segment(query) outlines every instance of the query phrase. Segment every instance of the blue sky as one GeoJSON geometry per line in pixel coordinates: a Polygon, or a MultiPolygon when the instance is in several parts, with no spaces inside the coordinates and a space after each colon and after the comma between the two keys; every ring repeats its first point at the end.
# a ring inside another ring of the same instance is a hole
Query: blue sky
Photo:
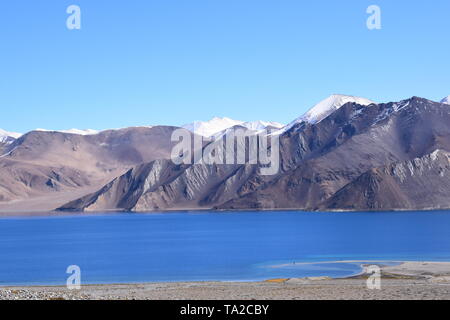
{"type": "Polygon", "coordinates": [[[339,93],[362,96],[380,102],[395,101],[415,95],[438,100],[450,94],[450,0],[418,1],[317,0],[313,1],[287,0],[117,0],[113,1],[95,0],[15,0],[2,2],[0,9],[0,102],[1,114],[0,129],[23,132],[37,128],[59,129],[78,128],[98,129],[160,124],[179,125],[196,120],[207,120],[215,116],[226,116],[242,120],[269,120],[287,123],[330,94],[339,93]],[[81,30],[67,30],[66,25],[66,8],[73,3],[81,7],[81,30]],[[366,29],[367,7],[373,3],[381,8],[382,30],[366,29]]]}

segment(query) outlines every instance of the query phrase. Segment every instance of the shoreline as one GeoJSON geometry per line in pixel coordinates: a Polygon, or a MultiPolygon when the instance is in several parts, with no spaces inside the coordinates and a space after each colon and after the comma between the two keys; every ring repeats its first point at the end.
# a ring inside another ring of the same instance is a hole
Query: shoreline
{"type": "MultiPolygon", "coordinates": [[[[315,277],[276,279],[268,279],[264,281],[245,282],[213,281],[161,282],[105,284],[90,284],[82,285],[80,290],[69,290],[64,286],[0,286],[0,300],[109,300],[202,300],[249,300],[253,299],[262,300],[289,300],[316,299],[325,300],[356,299],[360,300],[373,299],[450,299],[450,262],[414,261],[399,261],[398,265],[383,266],[380,262],[389,261],[373,261],[373,265],[378,265],[381,269],[381,290],[369,290],[366,285],[368,274],[363,270],[360,274],[344,278],[315,277]]],[[[371,261],[357,261],[351,260],[350,263],[367,262],[371,261]]],[[[337,263],[330,260],[328,263],[337,263]]]]}
{"type": "Polygon", "coordinates": [[[220,210],[212,208],[210,209],[202,209],[188,208],[186,209],[178,208],[169,209],[150,211],[137,211],[117,210],[87,211],[78,211],[66,210],[62,211],[54,210],[47,211],[43,210],[37,210],[15,211],[11,210],[5,211],[0,211],[0,218],[31,217],[29,218],[62,217],[84,217],[106,215],[118,215],[122,214],[139,215],[172,214],[209,214],[228,213],[232,214],[245,213],[274,213],[281,212],[316,213],[339,214],[352,213],[406,213],[410,212],[425,213],[450,213],[450,208],[446,209],[441,208],[413,209],[372,210],[374,211],[367,210],[363,211],[357,210],[323,210],[319,211],[315,210],[293,209],[234,209],[220,210]]]}
{"type": "MultiPolygon", "coordinates": [[[[154,281],[109,282],[93,282],[84,284],[83,287],[94,286],[111,286],[149,284],[172,284],[195,283],[248,283],[269,282],[278,281],[282,279],[286,280],[299,279],[305,279],[326,278],[332,280],[340,280],[351,279],[365,274],[365,267],[369,265],[386,266],[385,263],[393,264],[391,263],[399,264],[411,262],[416,263],[421,263],[421,261],[393,260],[329,260],[331,261],[300,262],[281,264],[267,266],[267,268],[277,268],[290,267],[300,265],[334,264],[358,264],[361,270],[351,275],[340,277],[335,277],[324,275],[303,277],[287,278],[248,279],[240,280],[176,280],[172,281],[168,280],[154,281]]],[[[61,284],[0,284],[0,290],[3,288],[27,288],[25,287],[34,288],[54,288],[65,287],[61,284]]],[[[437,262],[427,261],[427,263],[441,263],[437,262]]],[[[449,273],[450,271],[450,261],[442,263],[449,263],[449,273]]]]}

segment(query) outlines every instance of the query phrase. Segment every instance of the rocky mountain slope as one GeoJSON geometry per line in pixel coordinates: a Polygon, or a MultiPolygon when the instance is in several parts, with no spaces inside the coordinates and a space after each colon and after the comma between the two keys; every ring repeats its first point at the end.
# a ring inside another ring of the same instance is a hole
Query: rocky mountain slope
{"type": "Polygon", "coordinates": [[[158,159],[169,159],[174,143],[171,142],[171,134],[177,127],[157,126],[152,128],[144,127],[129,128],[118,130],[109,130],[94,134],[85,135],[51,131],[32,131],[12,141],[1,148],[0,163],[0,210],[13,210],[20,207],[20,203],[26,203],[33,199],[42,197],[42,206],[37,205],[36,210],[44,210],[53,209],[72,199],[77,194],[85,190],[91,192],[92,188],[97,189],[115,177],[124,173],[131,167],[158,159]],[[46,197],[58,194],[57,200],[46,197]]]}
{"type": "Polygon", "coordinates": [[[402,162],[397,162],[381,167],[371,169],[361,175],[356,179],[338,191],[330,198],[319,206],[324,209],[375,210],[393,209],[400,210],[420,210],[444,208],[450,208],[450,199],[448,190],[450,189],[450,153],[438,149],[432,153],[415,159],[402,162]]]}
{"type": "Polygon", "coordinates": [[[61,206],[59,210],[81,210],[90,211],[113,210],[130,210],[139,211],[188,209],[279,209],[324,210],[386,210],[450,208],[450,186],[447,182],[449,160],[447,153],[450,149],[450,110],[448,105],[416,97],[395,103],[377,104],[365,99],[344,96],[334,97],[321,103],[320,118],[301,117],[279,132],[280,150],[280,170],[275,175],[262,175],[259,164],[207,164],[203,163],[178,165],[169,160],[160,159],[136,166],[112,180],[96,191],[61,206]]]}

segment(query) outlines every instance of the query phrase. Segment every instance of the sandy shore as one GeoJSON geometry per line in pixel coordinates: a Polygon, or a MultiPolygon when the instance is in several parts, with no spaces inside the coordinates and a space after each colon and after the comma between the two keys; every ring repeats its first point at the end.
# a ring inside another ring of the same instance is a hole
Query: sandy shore
{"type": "Polygon", "coordinates": [[[65,287],[0,287],[0,299],[44,299],[48,300],[75,299],[93,299],[124,300],[130,299],[171,300],[195,299],[214,300],[218,299],[229,300],[270,300],[274,299],[291,300],[318,300],[355,299],[359,300],[374,299],[386,300],[407,299],[450,299],[450,262],[405,262],[395,266],[383,266],[381,262],[381,290],[369,290],[366,285],[367,273],[347,279],[330,279],[325,277],[296,279],[278,279],[262,282],[202,282],[168,283],[121,284],[109,285],[85,285],[78,291],[70,291],[65,287]]]}

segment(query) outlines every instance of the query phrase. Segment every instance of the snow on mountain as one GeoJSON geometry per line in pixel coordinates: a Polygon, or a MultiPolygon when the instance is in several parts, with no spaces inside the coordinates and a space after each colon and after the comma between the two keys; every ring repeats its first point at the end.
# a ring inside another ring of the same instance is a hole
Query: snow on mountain
{"type": "Polygon", "coordinates": [[[99,131],[91,129],[79,130],[81,129],[68,129],[70,130],[66,130],[62,131],[62,132],[66,133],[82,135],[94,135],[99,133],[99,131]]]}
{"type": "Polygon", "coordinates": [[[450,105],[450,96],[448,96],[446,97],[440,101],[441,103],[448,104],[450,105]]]}
{"type": "MultiPolygon", "coordinates": [[[[225,133],[228,129],[238,125],[254,131],[261,131],[270,128],[276,128],[281,129],[276,132],[271,134],[278,134],[286,131],[296,124],[301,122],[318,123],[347,103],[352,102],[362,105],[369,105],[376,102],[363,98],[351,96],[334,94],[317,104],[302,116],[285,126],[276,122],[256,121],[246,122],[232,119],[225,117],[215,117],[208,121],[197,121],[182,126],[182,127],[202,136],[207,137],[219,136],[225,133]]],[[[82,135],[94,135],[102,131],[90,129],[49,130],[40,128],[35,131],[59,132],[82,135]]],[[[12,141],[22,135],[18,133],[8,132],[0,129],[0,142],[4,142],[8,139],[12,141]]],[[[450,96],[440,102],[450,104],[450,96]]]]}
{"type": "Polygon", "coordinates": [[[85,135],[94,135],[99,133],[99,131],[91,129],[77,129],[73,128],[75,129],[64,130],[60,132],[72,134],[85,135]]]}
{"type": "Polygon", "coordinates": [[[258,121],[247,122],[240,124],[242,126],[250,130],[259,131],[264,130],[271,127],[280,129],[281,128],[285,126],[281,124],[276,122],[267,122],[258,120],[258,121]]]}
{"type": "Polygon", "coordinates": [[[285,132],[291,128],[296,124],[302,122],[307,122],[312,124],[319,123],[330,115],[344,105],[348,103],[356,103],[360,105],[367,106],[376,103],[372,101],[365,98],[358,97],[338,94],[334,94],[323,100],[314,106],[302,116],[296,119],[283,128],[279,133],[285,132]]]}
{"type": "Polygon", "coordinates": [[[9,132],[2,129],[0,129],[0,143],[9,143],[20,137],[23,134],[13,132],[9,132]]]}
{"type": "Polygon", "coordinates": [[[181,126],[190,131],[205,137],[209,137],[218,136],[222,135],[226,130],[238,125],[246,128],[250,130],[260,131],[270,127],[282,128],[284,125],[274,122],[256,121],[250,122],[246,122],[232,119],[225,117],[222,118],[216,117],[206,122],[200,121],[196,121],[192,123],[181,126]]]}
{"type": "Polygon", "coordinates": [[[239,125],[243,123],[242,121],[235,120],[225,117],[221,118],[215,117],[210,120],[205,122],[201,121],[196,121],[192,123],[181,126],[190,131],[202,136],[207,137],[211,137],[218,133],[234,126],[239,125]]]}
{"type": "MultiPolygon", "coordinates": [[[[248,130],[253,132],[253,134],[257,134],[264,133],[264,129],[265,131],[266,129],[268,134],[272,134],[275,132],[272,130],[278,131],[280,130],[285,126],[281,124],[276,122],[267,122],[258,120],[258,121],[247,122],[243,122],[237,126],[242,127],[248,130]]],[[[218,132],[213,135],[216,139],[223,136],[227,135],[233,131],[233,127],[232,127],[219,132],[218,132]]]]}
{"type": "Polygon", "coordinates": [[[313,107],[299,119],[311,123],[317,123],[321,121],[347,103],[356,103],[365,106],[375,103],[373,101],[363,98],[351,96],[341,95],[336,94],[331,96],[320,102],[313,107]]]}
{"type": "Polygon", "coordinates": [[[72,134],[85,135],[94,135],[99,133],[99,131],[91,129],[78,129],[60,130],[50,130],[39,128],[34,131],[54,132],[59,132],[72,134]]]}

